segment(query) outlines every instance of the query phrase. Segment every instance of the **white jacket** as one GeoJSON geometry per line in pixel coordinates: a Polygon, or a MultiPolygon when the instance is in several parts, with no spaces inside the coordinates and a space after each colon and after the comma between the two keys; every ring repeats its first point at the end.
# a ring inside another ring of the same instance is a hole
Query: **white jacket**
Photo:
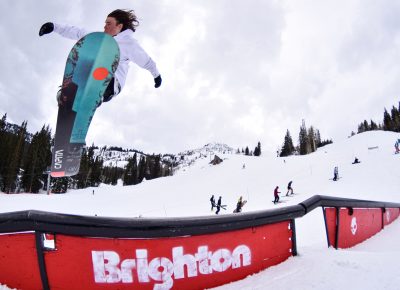
{"type": "MultiPolygon", "coordinates": [[[[147,70],[152,74],[153,78],[155,78],[160,75],[157,68],[155,63],[148,55],[133,36],[134,31],[127,29],[117,34],[114,38],[118,44],[120,49],[120,59],[118,67],[115,73],[115,77],[120,85],[122,90],[125,84],[127,75],[129,68],[129,62],[131,61],[135,63],[139,66],[147,70]]],[[[78,28],[73,26],[63,25],[58,24],[54,23],[54,31],[64,37],[72,39],[77,40],[90,33],[84,29],[78,28]]]]}

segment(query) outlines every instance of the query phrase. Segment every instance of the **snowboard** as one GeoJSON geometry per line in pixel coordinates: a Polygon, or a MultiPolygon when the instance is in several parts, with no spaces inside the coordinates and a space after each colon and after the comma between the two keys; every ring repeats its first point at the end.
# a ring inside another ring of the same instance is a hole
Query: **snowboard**
{"type": "MultiPolygon", "coordinates": [[[[226,206],[228,205],[221,205],[220,207],[225,210],[226,210],[226,206]]],[[[215,203],[211,203],[215,206],[213,207],[217,207],[219,206],[215,203]]]]}
{"type": "MultiPolygon", "coordinates": [[[[286,203],[286,201],[279,200],[278,202],[275,202],[276,203],[286,203]]],[[[272,202],[273,204],[274,202],[273,200],[272,202]]]]}
{"type": "Polygon", "coordinates": [[[82,38],[74,45],[69,54],[66,64],[61,90],[61,95],[59,104],[51,168],[51,177],[58,177],[71,176],[77,174],[79,170],[82,152],[86,144],[85,140],[93,116],[109,83],[113,77],[119,62],[119,47],[113,37],[107,34],[100,32],[95,32],[87,35],[82,38]]]}

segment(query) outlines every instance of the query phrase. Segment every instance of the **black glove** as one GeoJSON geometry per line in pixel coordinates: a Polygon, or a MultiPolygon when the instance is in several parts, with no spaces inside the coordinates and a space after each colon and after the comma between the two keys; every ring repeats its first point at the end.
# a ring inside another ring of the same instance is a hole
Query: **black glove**
{"type": "Polygon", "coordinates": [[[46,22],[48,23],[43,24],[41,28],[40,27],[39,36],[43,36],[44,34],[48,34],[52,32],[53,32],[54,28],[54,24],[50,22],[46,22]]]}
{"type": "Polygon", "coordinates": [[[154,87],[157,88],[161,86],[162,80],[161,75],[160,75],[155,78],[154,79],[155,84],[154,87]]]}

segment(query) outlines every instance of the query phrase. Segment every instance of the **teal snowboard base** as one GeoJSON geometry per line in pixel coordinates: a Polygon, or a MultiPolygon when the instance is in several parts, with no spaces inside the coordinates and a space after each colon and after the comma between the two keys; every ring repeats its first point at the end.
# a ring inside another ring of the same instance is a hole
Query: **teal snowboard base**
{"type": "Polygon", "coordinates": [[[59,105],[51,169],[51,177],[60,177],[76,175],[79,171],[82,151],[86,144],[85,140],[92,119],[95,112],[108,85],[113,77],[119,62],[119,48],[117,43],[110,35],[100,32],[95,32],[87,35],[78,41],[71,50],[68,57],[64,74],[59,105]]]}

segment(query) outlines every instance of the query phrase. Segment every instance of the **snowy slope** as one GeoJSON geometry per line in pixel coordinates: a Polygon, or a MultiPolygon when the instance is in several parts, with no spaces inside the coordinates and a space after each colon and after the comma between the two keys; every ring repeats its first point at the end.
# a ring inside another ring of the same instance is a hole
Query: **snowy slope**
{"type": "MultiPolygon", "coordinates": [[[[174,176],[147,181],[135,186],[103,186],[67,192],[67,194],[40,195],[24,194],[12,195],[0,194],[0,212],[34,209],[73,214],[121,217],[198,216],[213,214],[210,210],[209,199],[211,195],[222,196],[223,204],[228,204],[228,209],[220,214],[231,214],[240,195],[248,202],[242,211],[250,211],[296,204],[316,194],[395,202],[400,202],[400,155],[394,155],[394,142],[400,137],[399,133],[378,131],[364,133],[326,146],[307,156],[293,156],[285,158],[277,158],[275,153],[263,152],[262,157],[252,157],[234,154],[234,151],[214,151],[198,152],[195,161],[177,171],[174,176]],[[286,184],[293,179],[293,188],[297,194],[292,197],[281,197],[287,202],[276,206],[272,203],[274,187],[279,185],[283,196],[286,192],[286,184]],[[216,166],[208,164],[215,153],[225,161],[216,166]],[[336,183],[331,180],[334,166],[339,166],[340,179],[336,183]],[[360,159],[360,164],[351,164],[356,156],[360,159]]],[[[243,280],[217,289],[286,289],[290,288],[305,289],[333,289],[346,288],[353,283],[362,283],[354,289],[400,289],[400,271],[398,267],[400,238],[400,222],[398,221],[388,227],[380,234],[360,245],[351,249],[338,251],[327,248],[322,215],[322,211],[317,209],[300,219],[296,220],[297,238],[299,255],[282,264],[243,280]]]]}

